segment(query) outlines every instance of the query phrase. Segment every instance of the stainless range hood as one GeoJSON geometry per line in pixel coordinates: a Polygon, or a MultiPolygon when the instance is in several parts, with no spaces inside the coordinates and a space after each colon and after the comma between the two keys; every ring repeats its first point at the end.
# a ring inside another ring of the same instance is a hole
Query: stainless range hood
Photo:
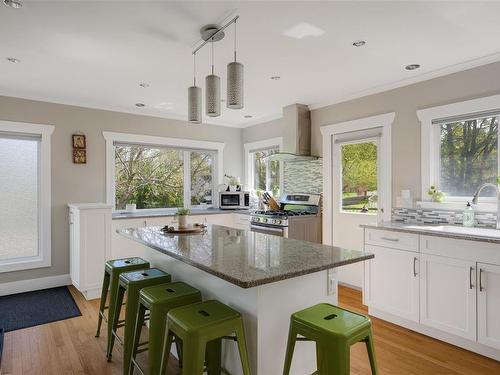
{"type": "Polygon", "coordinates": [[[283,108],[283,146],[281,151],[267,157],[268,160],[273,161],[294,162],[316,160],[320,157],[311,155],[311,124],[309,108],[305,105],[301,104],[294,104],[283,108]]]}

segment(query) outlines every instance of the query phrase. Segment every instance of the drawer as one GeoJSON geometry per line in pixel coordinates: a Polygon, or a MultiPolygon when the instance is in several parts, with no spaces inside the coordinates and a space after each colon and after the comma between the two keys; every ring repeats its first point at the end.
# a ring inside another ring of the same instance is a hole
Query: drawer
{"type": "Polygon", "coordinates": [[[460,259],[500,265],[500,247],[498,244],[469,240],[465,240],[436,236],[420,235],[420,251],[421,253],[460,259]]]}
{"type": "Polygon", "coordinates": [[[365,243],[367,244],[397,249],[409,251],[418,252],[419,246],[419,240],[417,234],[407,233],[391,231],[369,228],[365,228],[365,243]]]}

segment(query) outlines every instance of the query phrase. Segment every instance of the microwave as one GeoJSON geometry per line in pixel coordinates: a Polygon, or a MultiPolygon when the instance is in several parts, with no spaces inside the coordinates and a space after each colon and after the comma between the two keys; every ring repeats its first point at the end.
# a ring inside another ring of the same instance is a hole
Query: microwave
{"type": "Polygon", "coordinates": [[[220,209],[249,209],[250,203],[250,193],[247,191],[225,191],[219,193],[219,203],[220,209]]]}

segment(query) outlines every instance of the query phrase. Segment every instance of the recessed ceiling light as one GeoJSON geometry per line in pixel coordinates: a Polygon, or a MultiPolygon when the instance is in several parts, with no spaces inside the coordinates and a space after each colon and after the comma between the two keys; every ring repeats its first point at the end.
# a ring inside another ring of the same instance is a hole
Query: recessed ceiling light
{"type": "Polygon", "coordinates": [[[308,37],[318,37],[324,34],[325,31],[311,24],[305,22],[301,22],[289,29],[284,32],[283,35],[287,36],[292,38],[301,39],[308,37]]]}
{"type": "Polygon", "coordinates": [[[357,40],[353,42],[352,45],[356,47],[361,47],[365,45],[366,43],[366,41],[362,40],[357,40]]]}
{"type": "Polygon", "coordinates": [[[280,80],[281,77],[279,76],[271,76],[271,79],[274,80],[280,80]]]}
{"type": "Polygon", "coordinates": [[[405,65],[405,69],[411,71],[411,70],[415,70],[419,68],[420,68],[420,64],[411,64],[406,66],[405,65]]]}
{"type": "Polygon", "coordinates": [[[165,110],[170,110],[174,108],[173,103],[169,102],[162,102],[154,106],[155,108],[165,110]]]}
{"type": "Polygon", "coordinates": [[[145,104],[143,103],[136,103],[135,106],[138,107],[145,107],[145,104]]]}
{"type": "Polygon", "coordinates": [[[250,115],[244,115],[244,118],[248,118],[246,119],[251,118],[254,116],[250,115]]]}
{"type": "Polygon", "coordinates": [[[143,88],[148,88],[150,85],[149,84],[145,82],[141,82],[140,84],[139,82],[139,86],[143,88]]]}
{"type": "Polygon", "coordinates": [[[7,57],[6,60],[12,63],[19,63],[22,61],[18,59],[13,57],[7,57]]]}
{"type": "Polygon", "coordinates": [[[17,9],[22,7],[22,2],[19,0],[3,0],[4,4],[10,7],[17,9]]]}

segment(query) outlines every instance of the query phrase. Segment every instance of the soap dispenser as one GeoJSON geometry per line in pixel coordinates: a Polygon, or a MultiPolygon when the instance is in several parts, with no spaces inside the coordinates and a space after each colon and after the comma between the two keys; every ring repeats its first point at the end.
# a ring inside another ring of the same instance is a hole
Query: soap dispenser
{"type": "Polygon", "coordinates": [[[470,203],[471,202],[467,202],[467,205],[464,211],[463,212],[463,226],[468,227],[473,227],[474,225],[474,211],[470,203]]]}

